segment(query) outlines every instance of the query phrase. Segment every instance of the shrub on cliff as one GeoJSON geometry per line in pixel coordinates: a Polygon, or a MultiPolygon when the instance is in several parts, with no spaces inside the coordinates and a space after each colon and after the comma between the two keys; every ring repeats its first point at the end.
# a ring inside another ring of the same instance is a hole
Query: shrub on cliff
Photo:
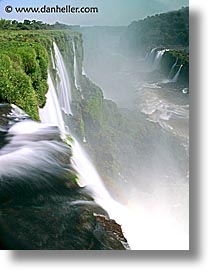
{"type": "Polygon", "coordinates": [[[31,41],[31,39],[26,36],[21,39],[27,41],[11,41],[11,35],[4,34],[3,40],[0,44],[0,97],[1,101],[15,104],[26,111],[32,118],[37,120],[39,119],[38,108],[44,106],[46,100],[45,95],[48,89],[47,81],[48,59],[47,50],[39,43],[35,41],[31,41]]]}

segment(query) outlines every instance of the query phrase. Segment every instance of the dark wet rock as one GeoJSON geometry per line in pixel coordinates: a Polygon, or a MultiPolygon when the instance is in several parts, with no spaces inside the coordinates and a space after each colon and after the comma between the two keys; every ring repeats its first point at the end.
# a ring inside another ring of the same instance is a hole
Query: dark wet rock
{"type": "Polygon", "coordinates": [[[25,249],[44,250],[49,249],[78,250],[123,250],[128,248],[127,241],[123,235],[121,227],[115,221],[110,219],[107,212],[97,204],[85,188],[81,188],[77,183],[76,173],[71,164],[71,147],[63,143],[56,127],[45,127],[30,134],[29,131],[23,134],[14,131],[8,132],[15,123],[20,123],[31,119],[25,114],[8,105],[0,105],[0,143],[1,147],[0,152],[0,249],[25,249]]]}

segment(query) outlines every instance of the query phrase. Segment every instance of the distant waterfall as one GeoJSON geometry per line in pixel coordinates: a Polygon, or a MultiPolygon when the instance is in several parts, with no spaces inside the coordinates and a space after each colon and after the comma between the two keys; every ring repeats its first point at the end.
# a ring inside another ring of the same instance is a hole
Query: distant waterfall
{"type": "Polygon", "coordinates": [[[146,56],[146,58],[145,58],[147,63],[153,70],[158,69],[161,63],[162,58],[165,52],[169,50],[167,49],[158,50],[157,48],[153,48],[146,56]]]}
{"type": "Polygon", "coordinates": [[[157,67],[158,69],[161,63],[162,58],[164,54],[166,51],[166,49],[162,50],[159,50],[156,55],[153,63],[153,68],[157,69],[157,67]]]}
{"type": "Polygon", "coordinates": [[[58,76],[58,83],[57,87],[58,89],[58,93],[59,103],[61,108],[64,112],[67,115],[71,114],[72,116],[71,106],[70,108],[71,100],[71,85],[70,80],[68,75],[67,70],[65,66],[64,61],[58,47],[57,46],[55,42],[53,43],[55,55],[56,65],[58,76]]]}
{"type": "Polygon", "coordinates": [[[148,64],[151,65],[153,64],[157,50],[157,48],[155,48],[151,49],[151,50],[148,54],[147,52],[146,58],[145,58],[148,64]]]}
{"type": "Polygon", "coordinates": [[[171,79],[173,76],[175,69],[176,66],[178,61],[178,58],[176,58],[176,60],[171,69],[169,73],[168,79],[171,79]]]}
{"type": "Polygon", "coordinates": [[[79,77],[78,66],[77,61],[76,50],[75,43],[73,40],[73,45],[74,61],[74,75],[75,85],[76,89],[80,90],[79,77]]]}
{"type": "Polygon", "coordinates": [[[172,82],[174,83],[177,82],[180,75],[181,69],[182,71],[183,64],[181,65],[180,66],[178,70],[175,75],[171,81],[172,82]]]}

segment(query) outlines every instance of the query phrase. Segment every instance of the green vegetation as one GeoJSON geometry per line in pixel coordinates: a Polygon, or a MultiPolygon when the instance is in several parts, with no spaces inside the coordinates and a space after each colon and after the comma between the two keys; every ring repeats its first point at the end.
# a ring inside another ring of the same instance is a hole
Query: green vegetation
{"type": "Polygon", "coordinates": [[[4,33],[0,33],[0,40],[1,38],[0,47],[0,97],[1,101],[15,104],[24,110],[34,119],[38,120],[38,107],[42,107],[45,103],[45,95],[48,89],[47,82],[47,76],[48,60],[47,53],[44,47],[35,42],[11,40],[11,36],[4,33]]]}
{"type": "Polygon", "coordinates": [[[85,94],[85,99],[82,104],[84,114],[95,123],[97,122],[95,121],[100,121],[102,116],[103,95],[101,89],[90,81],[89,80],[88,78],[84,77],[83,76],[82,84],[83,90],[85,94]]]}
{"type": "Polygon", "coordinates": [[[71,27],[67,25],[56,22],[56,23],[52,25],[42,22],[43,21],[29,20],[26,19],[22,22],[20,22],[16,20],[11,20],[1,19],[0,22],[0,29],[3,30],[56,30],[71,29],[71,27]]]}
{"type": "Polygon", "coordinates": [[[129,25],[124,35],[121,40],[121,46],[123,45],[127,51],[130,44],[130,49],[137,52],[140,51],[145,51],[149,48],[160,47],[188,47],[189,43],[189,8],[183,8],[179,10],[161,14],[158,14],[154,16],[149,16],[143,20],[135,21],[129,25]]]}
{"type": "Polygon", "coordinates": [[[182,51],[176,50],[170,50],[169,53],[170,54],[174,56],[174,57],[179,59],[181,62],[181,64],[184,64],[189,63],[189,53],[186,52],[188,51],[182,50],[184,51],[180,50],[182,51]]]}
{"type": "MultiPolygon", "coordinates": [[[[70,27],[57,23],[51,26],[40,21],[34,21],[24,20],[24,22],[13,21],[2,19],[0,21],[0,80],[0,102],[13,103],[20,107],[34,119],[39,120],[38,108],[44,106],[46,99],[45,95],[48,89],[47,81],[48,69],[53,72],[54,79],[56,80],[56,73],[52,70],[51,61],[51,54],[52,42],[55,41],[60,49],[66,61],[70,75],[73,76],[73,49],[71,41],[76,38],[76,42],[79,48],[79,43],[82,43],[81,35],[70,30],[70,27]],[[69,40],[69,44],[65,42],[69,40]],[[55,30],[59,28],[62,30],[55,30]]],[[[82,53],[80,53],[80,57],[82,60],[82,53]]]]}
{"type": "Polygon", "coordinates": [[[113,101],[104,99],[103,94],[100,88],[90,81],[87,77],[83,76],[82,79],[82,91],[84,98],[81,102],[80,114],[83,122],[82,127],[86,133],[84,135],[87,139],[86,148],[90,154],[100,173],[106,182],[110,187],[115,189],[119,187],[113,181],[118,179],[118,175],[119,171],[124,170],[121,166],[121,160],[120,152],[124,151],[128,152],[129,148],[135,143],[133,141],[138,134],[138,125],[132,124],[131,120],[130,120],[124,116],[113,101]],[[124,144],[124,139],[127,142],[124,144]]]}

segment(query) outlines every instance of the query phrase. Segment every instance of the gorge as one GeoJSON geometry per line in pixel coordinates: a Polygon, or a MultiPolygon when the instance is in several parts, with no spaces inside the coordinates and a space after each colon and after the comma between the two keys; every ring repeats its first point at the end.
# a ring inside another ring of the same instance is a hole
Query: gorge
{"type": "Polygon", "coordinates": [[[127,50],[127,43],[122,43],[128,28],[118,27],[69,27],[64,30],[17,31],[0,33],[2,39],[0,45],[1,49],[0,70],[1,83],[0,88],[1,116],[0,121],[1,171],[1,206],[0,211],[1,235],[8,241],[6,245],[13,248],[20,247],[26,249],[188,249],[188,113],[189,109],[187,72],[188,64],[186,52],[170,45],[149,44],[142,52],[132,55],[132,50],[127,50]],[[11,173],[4,172],[7,166],[11,167],[11,173]],[[21,108],[24,112],[13,105],[6,104],[14,104],[21,108]],[[17,234],[12,232],[15,226],[17,234]]]}

